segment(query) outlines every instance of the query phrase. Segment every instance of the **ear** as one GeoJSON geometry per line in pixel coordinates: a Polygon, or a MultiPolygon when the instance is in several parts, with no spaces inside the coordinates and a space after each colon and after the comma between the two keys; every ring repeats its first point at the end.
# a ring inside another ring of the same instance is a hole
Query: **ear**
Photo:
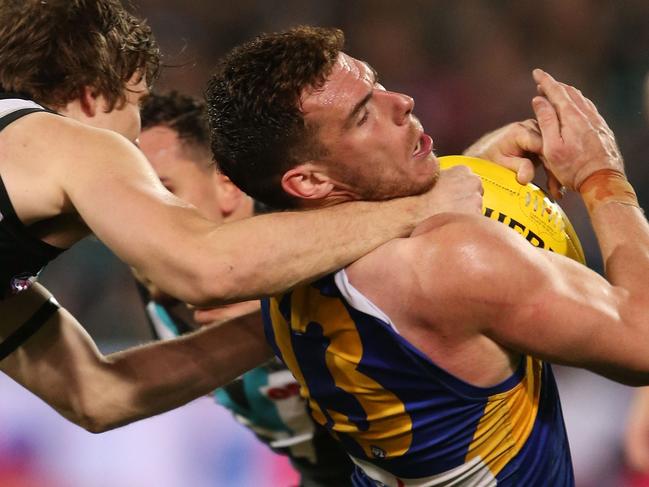
{"type": "Polygon", "coordinates": [[[96,91],[93,87],[88,86],[84,86],[81,91],[79,100],[81,109],[85,116],[90,118],[95,116],[100,108],[99,107],[99,99],[98,95],[96,91]]]}
{"type": "Polygon", "coordinates": [[[292,196],[303,199],[322,199],[330,195],[335,187],[334,181],[324,172],[315,165],[311,163],[305,163],[288,170],[283,176],[281,181],[282,187],[286,192],[292,196]]]}
{"type": "Polygon", "coordinates": [[[245,197],[245,194],[226,176],[215,171],[215,184],[217,184],[219,195],[219,202],[220,210],[223,216],[227,217],[239,208],[242,201],[245,197]]]}

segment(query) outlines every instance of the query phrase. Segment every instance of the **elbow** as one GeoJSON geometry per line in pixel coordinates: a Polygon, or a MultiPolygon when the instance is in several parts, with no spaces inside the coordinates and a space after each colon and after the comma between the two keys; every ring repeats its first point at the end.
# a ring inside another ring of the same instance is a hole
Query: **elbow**
{"type": "Polygon", "coordinates": [[[88,432],[96,434],[105,432],[129,423],[138,419],[138,412],[132,407],[128,399],[129,390],[117,384],[104,383],[107,387],[104,391],[98,390],[97,385],[102,382],[99,377],[95,377],[96,381],[93,385],[80,389],[69,401],[69,406],[63,414],[70,420],[88,432]]]}
{"type": "Polygon", "coordinates": [[[246,255],[241,250],[235,251],[222,250],[218,255],[192,259],[188,262],[183,262],[175,266],[166,266],[163,273],[156,272],[152,269],[142,269],[141,273],[161,288],[166,294],[188,303],[202,307],[209,307],[241,301],[257,297],[261,294],[270,294],[266,284],[269,279],[264,275],[263,268],[258,259],[253,259],[246,255]],[[258,292],[263,289],[263,293],[258,292]]]}
{"type": "Polygon", "coordinates": [[[72,421],[79,426],[90,433],[97,434],[105,432],[126,424],[130,423],[138,418],[137,414],[129,408],[120,405],[120,401],[115,401],[117,392],[113,390],[113,396],[109,395],[95,394],[94,398],[78,401],[74,408],[72,421]]]}
{"type": "Polygon", "coordinates": [[[77,411],[75,416],[72,420],[73,422],[88,432],[95,434],[103,433],[131,423],[147,416],[128,410],[121,410],[121,413],[111,412],[107,412],[107,408],[91,410],[77,411]]]}
{"type": "Polygon", "coordinates": [[[95,418],[84,417],[81,422],[77,423],[80,426],[85,430],[90,433],[96,434],[103,433],[110,430],[115,428],[118,425],[111,425],[95,418]]]}
{"type": "Polygon", "coordinates": [[[247,285],[251,280],[252,275],[247,275],[236,272],[232,266],[224,266],[225,268],[220,272],[213,269],[205,269],[197,276],[193,280],[191,287],[191,295],[187,297],[186,301],[194,305],[201,307],[211,307],[245,300],[254,297],[254,289],[247,285]]]}
{"type": "Polygon", "coordinates": [[[120,425],[106,415],[97,412],[93,412],[87,408],[79,407],[74,412],[72,416],[67,418],[77,425],[90,433],[97,434],[105,432],[115,428],[120,425]]]}

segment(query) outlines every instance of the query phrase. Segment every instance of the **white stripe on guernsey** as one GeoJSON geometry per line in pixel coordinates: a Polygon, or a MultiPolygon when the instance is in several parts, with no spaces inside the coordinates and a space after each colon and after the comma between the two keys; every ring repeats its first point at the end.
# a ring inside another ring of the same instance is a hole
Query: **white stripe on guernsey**
{"type": "MultiPolygon", "coordinates": [[[[278,414],[283,423],[293,432],[291,433],[277,431],[273,436],[274,440],[269,444],[277,448],[298,446],[297,450],[302,450],[301,443],[310,442],[313,436],[315,428],[306,411],[304,401],[299,394],[288,395],[285,399],[270,399],[276,408],[278,414]]],[[[268,391],[273,388],[285,388],[290,385],[294,385],[297,389],[298,385],[296,380],[289,370],[280,370],[268,374],[268,385],[259,388],[260,393],[268,397],[268,391]]],[[[315,456],[315,451],[310,451],[307,447],[307,451],[300,452],[298,456],[310,458],[315,456]]]]}
{"type": "Polygon", "coordinates": [[[399,478],[369,462],[354,457],[350,457],[354,463],[364,471],[366,475],[376,482],[378,486],[393,487],[471,487],[493,487],[497,485],[497,481],[485,463],[478,457],[465,464],[443,473],[428,477],[415,479],[399,478]]]}
{"type": "Polygon", "coordinates": [[[15,99],[4,99],[0,100],[0,117],[3,117],[9,114],[18,110],[29,108],[37,108],[42,109],[43,107],[29,100],[15,99]]]}
{"type": "Polygon", "coordinates": [[[146,311],[148,315],[152,322],[154,328],[157,334],[161,340],[167,340],[175,338],[177,336],[169,326],[173,326],[166,323],[165,317],[161,315],[155,302],[153,301],[149,301],[146,306],[146,311]]]}
{"type": "Polygon", "coordinates": [[[344,268],[335,274],[334,278],[337,286],[346,301],[355,309],[362,312],[377,318],[387,323],[398,333],[398,330],[389,317],[377,306],[366,297],[351,284],[344,268]]]}

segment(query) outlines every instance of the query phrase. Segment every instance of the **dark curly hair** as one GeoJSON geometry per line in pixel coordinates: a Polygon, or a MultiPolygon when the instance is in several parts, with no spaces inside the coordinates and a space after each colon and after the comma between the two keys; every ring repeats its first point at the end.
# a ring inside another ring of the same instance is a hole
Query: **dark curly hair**
{"type": "Polygon", "coordinates": [[[296,200],[281,189],[280,180],[285,171],[306,160],[316,157],[324,151],[315,138],[317,127],[307,126],[300,109],[300,96],[305,88],[322,86],[330,72],[344,43],[343,32],[337,29],[301,26],[282,32],[262,35],[234,49],[221,60],[210,80],[206,93],[212,152],[222,172],[244,191],[258,200],[277,208],[288,208],[296,206],[296,200]]]}
{"type": "Polygon", "coordinates": [[[161,125],[166,126],[177,132],[179,139],[195,144],[209,150],[209,131],[207,122],[205,102],[188,95],[181,94],[175,90],[164,94],[153,93],[145,97],[141,105],[142,130],[161,125]]]}
{"type": "Polygon", "coordinates": [[[152,83],[157,76],[160,64],[160,53],[149,27],[126,10],[118,0],[0,0],[0,85],[3,90],[22,93],[51,108],[59,108],[78,97],[85,86],[91,86],[108,100],[110,109],[125,102],[124,84],[139,70],[145,75],[148,83],[152,83]]]}

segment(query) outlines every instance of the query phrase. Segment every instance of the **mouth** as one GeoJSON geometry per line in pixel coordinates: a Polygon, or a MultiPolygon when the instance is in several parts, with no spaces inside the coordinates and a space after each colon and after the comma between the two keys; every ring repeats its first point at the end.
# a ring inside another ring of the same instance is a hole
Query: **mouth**
{"type": "Polygon", "coordinates": [[[433,139],[428,135],[423,132],[420,136],[414,149],[412,155],[413,158],[422,158],[428,156],[432,152],[433,148],[433,139]]]}

